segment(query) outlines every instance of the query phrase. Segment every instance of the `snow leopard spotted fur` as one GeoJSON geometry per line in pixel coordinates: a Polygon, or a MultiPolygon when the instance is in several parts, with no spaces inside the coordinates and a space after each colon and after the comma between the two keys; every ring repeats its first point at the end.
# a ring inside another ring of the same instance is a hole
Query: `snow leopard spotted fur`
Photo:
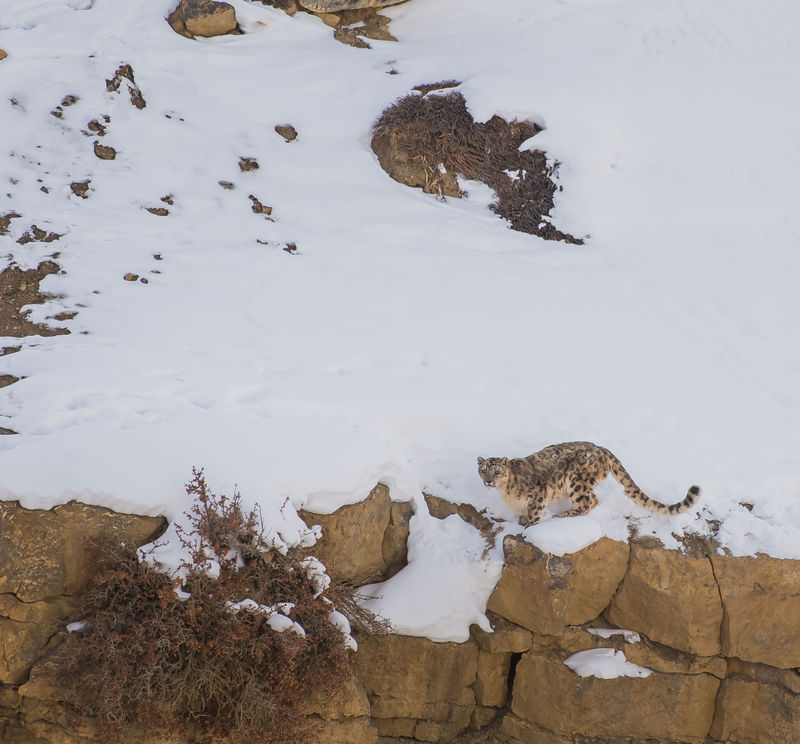
{"type": "Polygon", "coordinates": [[[477,458],[479,474],[487,487],[497,488],[503,499],[519,517],[522,524],[529,525],[539,522],[547,504],[564,496],[571,498],[573,508],[554,516],[565,517],[586,514],[599,503],[592,489],[610,473],[623,487],[627,496],[650,511],[675,515],[688,510],[700,495],[701,489],[695,485],[690,487],[685,498],[676,504],[666,505],[649,498],[636,484],[617,458],[609,450],[589,442],[567,442],[549,446],[524,458],[477,458]]]}

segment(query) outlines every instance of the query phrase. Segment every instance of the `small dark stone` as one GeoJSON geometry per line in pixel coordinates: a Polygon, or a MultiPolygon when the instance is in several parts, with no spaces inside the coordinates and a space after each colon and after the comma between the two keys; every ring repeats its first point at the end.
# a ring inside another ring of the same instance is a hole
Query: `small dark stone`
{"type": "Polygon", "coordinates": [[[280,135],[288,142],[296,140],[298,135],[297,130],[290,124],[279,124],[274,127],[274,130],[280,135]]]}

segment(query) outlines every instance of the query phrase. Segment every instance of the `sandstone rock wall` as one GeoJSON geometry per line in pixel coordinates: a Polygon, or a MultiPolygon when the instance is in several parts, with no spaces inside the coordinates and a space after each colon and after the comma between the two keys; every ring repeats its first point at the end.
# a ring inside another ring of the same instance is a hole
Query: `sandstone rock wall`
{"type": "MultiPolygon", "coordinates": [[[[507,565],[487,605],[494,633],[473,627],[470,640],[459,645],[397,635],[358,638],[357,679],[332,698],[309,700],[307,712],[320,722],[323,744],[472,741],[470,732],[482,728],[481,741],[508,744],[617,744],[625,742],[768,744],[800,744],[800,561],[722,556],[702,546],[684,552],[667,550],[649,540],[633,540],[630,545],[604,539],[575,554],[557,558],[511,536],[503,545],[507,565]],[[621,652],[627,661],[651,671],[646,677],[581,677],[564,663],[571,655],[594,649],[621,652]],[[636,632],[608,634],[613,628],[636,632]]],[[[39,675],[86,574],[81,544],[87,535],[110,533],[144,544],[163,528],[163,520],[125,515],[73,503],[44,512],[0,502],[0,741],[27,744],[73,744],[90,741],[90,733],[66,729],[53,693],[39,675]]],[[[404,566],[411,505],[392,501],[386,486],[377,486],[362,503],[344,507],[332,515],[303,514],[309,523],[324,525],[320,554],[338,576],[359,584],[387,577],[404,566]]],[[[434,516],[457,513],[490,540],[494,534],[469,508],[427,499],[434,516]]]]}

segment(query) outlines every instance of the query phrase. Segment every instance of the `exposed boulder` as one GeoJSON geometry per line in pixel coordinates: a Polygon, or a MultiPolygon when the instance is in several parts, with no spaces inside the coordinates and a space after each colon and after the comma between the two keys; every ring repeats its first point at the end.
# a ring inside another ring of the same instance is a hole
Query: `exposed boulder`
{"type": "Polygon", "coordinates": [[[381,638],[360,637],[356,673],[367,693],[371,707],[371,714],[381,736],[412,736],[423,741],[449,741],[468,726],[475,706],[475,696],[471,687],[476,680],[478,664],[478,646],[473,640],[463,643],[436,643],[426,639],[406,636],[389,635],[381,638]]]}
{"type": "Polygon", "coordinates": [[[758,558],[715,556],[711,558],[725,613],[722,625],[722,654],[752,662],[759,662],[782,668],[800,667],[800,561],[776,559],[764,555],[758,558]]]}
{"type": "Polygon", "coordinates": [[[22,602],[12,594],[0,594],[0,684],[17,685],[26,680],[36,658],[52,637],[60,628],[64,620],[74,608],[74,604],[65,598],[27,602],[22,602]]]}
{"type": "Polygon", "coordinates": [[[546,554],[520,537],[508,536],[504,542],[506,563],[499,581],[488,601],[488,609],[509,620],[530,630],[547,635],[560,635],[567,625],[581,624],[594,620],[608,605],[627,569],[629,548],[627,544],[603,538],[581,551],[561,557],[546,554]]]}
{"type": "Polygon", "coordinates": [[[237,29],[237,22],[233,6],[220,0],[182,0],[167,19],[170,25],[177,33],[189,37],[212,37],[231,33],[237,29]]]}
{"type": "Polygon", "coordinates": [[[326,566],[333,577],[358,585],[385,580],[390,573],[389,568],[395,571],[404,565],[407,552],[408,523],[411,515],[411,504],[396,505],[390,499],[388,487],[379,483],[364,501],[342,507],[331,514],[326,515],[303,511],[299,512],[300,516],[310,526],[318,524],[322,527],[322,538],[314,547],[314,553],[326,566]]]}
{"type": "Polygon", "coordinates": [[[162,517],[149,517],[115,513],[110,509],[73,502],[55,507],[49,511],[25,509],[16,502],[0,502],[0,593],[13,593],[19,601],[30,602],[65,595],[75,595],[80,591],[87,577],[88,561],[85,549],[88,541],[91,537],[111,536],[139,546],[151,541],[164,531],[166,520],[162,517]]]}
{"type": "Polygon", "coordinates": [[[800,744],[800,728],[797,723],[800,719],[800,678],[795,672],[793,689],[779,682],[760,681],[752,676],[737,673],[723,681],[717,698],[715,718],[710,733],[714,739],[735,744],[800,744]]]}
{"type": "Polygon", "coordinates": [[[642,632],[650,639],[693,654],[712,656],[720,653],[720,630],[722,622],[722,606],[711,563],[708,558],[665,549],[659,545],[637,541],[632,544],[630,568],[607,613],[608,618],[617,626],[642,632]]]}
{"type": "Polygon", "coordinates": [[[653,673],[646,677],[619,677],[608,679],[577,676],[558,658],[534,655],[530,652],[524,655],[517,666],[511,709],[513,715],[561,737],[589,736],[602,738],[624,736],[628,740],[651,740],[703,744],[714,717],[715,700],[720,681],[709,674],[685,675],[653,673]]]}

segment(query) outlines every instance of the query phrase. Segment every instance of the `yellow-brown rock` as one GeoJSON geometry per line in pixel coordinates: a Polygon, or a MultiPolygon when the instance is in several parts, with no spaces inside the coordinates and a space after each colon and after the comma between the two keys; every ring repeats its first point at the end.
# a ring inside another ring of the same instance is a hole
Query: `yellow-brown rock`
{"type": "Polygon", "coordinates": [[[717,702],[716,714],[710,733],[713,738],[731,744],[800,744],[800,695],[779,685],[767,684],[738,677],[723,680],[717,702]]]}
{"type": "Polygon", "coordinates": [[[55,507],[49,511],[24,509],[16,502],[0,502],[0,593],[11,593],[24,603],[62,595],[75,595],[85,583],[87,575],[87,542],[90,538],[105,536],[127,541],[139,546],[151,541],[162,532],[166,523],[164,517],[147,517],[115,513],[109,509],[72,502],[55,507]]]}
{"type": "Polygon", "coordinates": [[[382,544],[382,555],[386,568],[384,574],[385,578],[389,578],[407,564],[408,540],[410,529],[410,520],[413,515],[413,510],[410,502],[403,502],[391,501],[389,522],[384,533],[382,544]]]}
{"type": "Polygon", "coordinates": [[[26,680],[35,661],[52,636],[59,630],[64,620],[73,609],[73,604],[63,599],[47,600],[27,603],[19,601],[12,594],[0,594],[0,684],[19,684],[26,680]]]}
{"type": "Polygon", "coordinates": [[[622,634],[616,634],[606,637],[591,633],[590,629],[572,626],[565,629],[561,636],[534,635],[531,647],[532,652],[538,655],[557,655],[562,658],[575,653],[595,648],[612,648],[623,651],[628,661],[655,671],[670,674],[697,674],[708,673],[722,680],[726,674],[726,660],[720,656],[708,657],[689,654],[652,642],[642,635],[637,642],[627,642],[622,634]]]}
{"type": "Polygon", "coordinates": [[[488,632],[475,625],[470,626],[470,633],[482,651],[493,653],[523,653],[531,648],[532,640],[531,632],[489,611],[487,615],[492,625],[493,631],[488,632]]]}
{"type": "Polygon", "coordinates": [[[476,679],[473,685],[476,703],[481,706],[500,707],[505,704],[508,693],[508,680],[511,657],[511,653],[491,653],[479,649],[476,679]]]}
{"type": "Polygon", "coordinates": [[[558,736],[512,714],[508,712],[503,718],[500,727],[501,738],[509,744],[571,744],[575,741],[572,737],[566,738],[558,736]]]}
{"type": "Polygon", "coordinates": [[[390,498],[388,487],[380,483],[372,490],[367,498],[360,502],[342,507],[331,514],[325,515],[304,511],[298,512],[309,526],[319,524],[322,528],[322,538],[314,547],[313,552],[326,566],[330,575],[338,579],[348,581],[355,585],[381,581],[387,577],[387,558],[396,566],[404,561],[410,506],[395,508],[390,498]]]}
{"type": "Polygon", "coordinates": [[[322,693],[313,691],[303,707],[303,713],[307,715],[314,714],[326,720],[341,720],[345,718],[360,717],[369,717],[370,713],[369,702],[362,684],[357,679],[352,679],[337,688],[331,693],[322,693]]]}
{"type": "Polygon", "coordinates": [[[187,31],[194,36],[209,37],[223,35],[236,30],[237,22],[233,6],[225,2],[214,0],[180,0],[183,14],[183,20],[187,31]]]}
{"type": "Polygon", "coordinates": [[[367,718],[349,718],[341,720],[320,720],[319,741],[322,744],[375,744],[378,736],[378,731],[375,725],[367,718]]]}
{"type": "Polygon", "coordinates": [[[379,638],[364,636],[358,636],[359,648],[356,661],[356,675],[364,686],[371,705],[371,715],[381,735],[400,735],[385,733],[389,731],[410,731],[410,720],[414,720],[413,735],[422,741],[447,741],[468,726],[476,702],[471,687],[476,679],[478,650],[476,642],[470,640],[462,644],[450,643],[436,643],[426,639],[407,636],[390,635],[379,638]]]}
{"type": "Polygon", "coordinates": [[[704,743],[714,716],[715,697],[720,683],[715,677],[706,674],[690,675],[663,674],[655,672],[644,678],[624,677],[603,679],[576,676],[559,658],[537,656],[528,651],[517,665],[511,710],[514,715],[557,735],[566,737],[587,736],[602,738],[625,737],[635,741],[647,739],[698,744],[704,743]]]}
{"type": "Polygon", "coordinates": [[[722,621],[722,606],[711,563],[707,557],[691,555],[634,541],[631,547],[630,567],[607,613],[609,620],[618,627],[636,630],[653,640],[683,651],[704,656],[713,656],[720,653],[720,633],[722,621]]]}
{"type": "Polygon", "coordinates": [[[550,635],[559,635],[567,625],[586,623],[597,617],[608,605],[626,571],[629,549],[627,544],[603,538],[579,552],[560,557],[547,554],[520,538],[507,536],[504,542],[506,562],[500,579],[488,601],[488,609],[508,620],[535,632],[550,635]]]}
{"type": "Polygon", "coordinates": [[[725,611],[722,627],[722,651],[723,655],[753,662],[759,662],[782,668],[800,667],[800,561],[776,559],[764,556],[758,558],[715,556],[711,558],[725,611]]]}

